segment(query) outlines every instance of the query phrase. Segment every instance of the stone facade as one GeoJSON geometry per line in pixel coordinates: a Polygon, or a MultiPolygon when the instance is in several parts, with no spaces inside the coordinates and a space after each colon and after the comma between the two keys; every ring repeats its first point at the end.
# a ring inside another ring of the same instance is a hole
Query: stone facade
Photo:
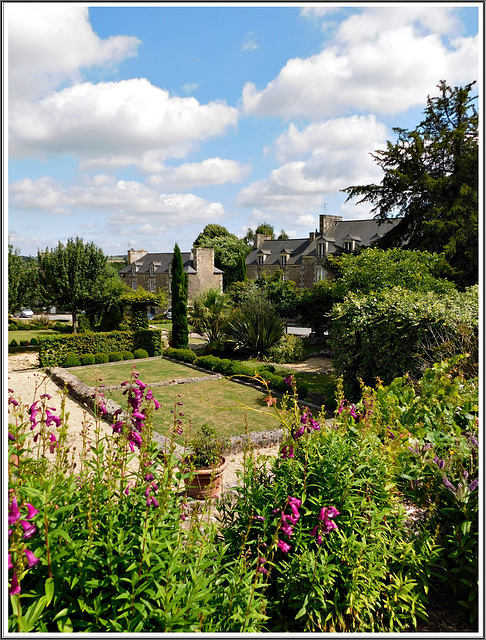
{"type": "MultiPolygon", "coordinates": [[[[148,291],[155,293],[162,292],[166,294],[168,299],[168,307],[171,307],[171,275],[172,253],[149,253],[143,250],[129,249],[128,254],[128,265],[119,271],[119,275],[130,288],[137,289],[139,285],[148,291]]],[[[188,299],[189,305],[199,293],[208,288],[217,288],[222,290],[223,284],[223,272],[214,266],[214,249],[196,247],[190,252],[182,252],[183,269],[188,275],[188,299]]],[[[153,313],[158,313],[164,310],[156,308],[153,313]]]]}
{"type": "Polygon", "coordinates": [[[273,273],[279,270],[283,272],[284,279],[294,281],[299,288],[308,288],[329,276],[324,267],[325,258],[340,249],[351,251],[355,250],[358,246],[367,247],[372,245],[397,224],[396,220],[380,224],[374,219],[362,220],[344,221],[341,216],[321,214],[319,218],[319,229],[310,233],[308,238],[283,240],[272,240],[267,236],[258,235],[254,237],[254,246],[253,250],[246,259],[248,279],[256,280],[263,273],[273,273]]]}

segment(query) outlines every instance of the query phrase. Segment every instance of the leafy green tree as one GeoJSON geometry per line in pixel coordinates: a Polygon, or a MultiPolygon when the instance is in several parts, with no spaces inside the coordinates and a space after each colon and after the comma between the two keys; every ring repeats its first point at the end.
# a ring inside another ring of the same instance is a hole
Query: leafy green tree
{"type": "Polygon", "coordinates": [[[263,291],[265,296],[274,306],[278,314],[282,318],[289,318],[295,315],[298,304],[300,294],[298,289],[296,283],[290,280],[283,280],[283,270],[278,270],[273,273],[262,273],[256,282],[256,286],[263,291]]]}
{"type": "Polygon", "coordinates": [[[255,231],[255,234],[259,234],[269,236],[271,236],[272,241],[275,237],[274,227],[270,224],[266,222],[263,222],[258,225],[255,231]]]}
{"type": "Polygon", "coordinates": [[[157,293],[148,291],[139,285],[135,291],[124,285],[124,291],[119,299],[125,305],[130,307],[132,318],[131,324],[134,329],[148,329],[149,325],[147,313],[147,307],[152,306],[165,306],[167,301],[166,295],[162,292],[157,293]]]}
{"type": "Polygon", "coordinates": [[[443,80],[438,85],[440,96],[428,98],[423,120],[413,131],[395,127],[396,143],[388,141],[386,149],[378,151],[372,156],[385,174],[380,184],[356,185],[344,189],[349,199],[359,197],[358,204],[366,202],[373,205],[372,212],[378,220],[384,221],[395,216],[401,221],[379,241],[382,248],[400,246],[439,253],[443,252],[446,258],[450,275],[461,288],[478,282],[478,115],[474,104],[476,97],[471,94],[474,81],[463,87],[450,87],[443,80]]]}
{"type": "Polygon", "coordinates": [[[13,314],[19,311],[21,307],[26,304],[25,288],[26,272],[26,265],[20,254],[19,250],[9,243],[8,246],[8,311],[13,314]]]}
{"type": "Polygon", "coordinates": [[[289,236],[288,235],[283,228],[280,232],[279,236],[278,236],[277,240],[289,240],[289,236]]]}
{"type": "Polygon", "coordinates": [[[66,246],[59,242],[57,247],[51,250],[47,248],[44,252],[38,253],[40,283],[46,295],[53,303],[62,308],[70,310],[73,320],[73,332],[77,331],[77,316],[85,307],[90,299],[99,297],[104,290],[107,259],[102,250],[92,243],[84,243],[83,238],[68,239],[66,246]]]}
{"type": "Polygon", "coordinates": [[[228,296],[224,294],[217,288],[210,288],[200,293],[194,300],[192,308],[189,314],[191,323],[195,331],[206,338],[210,344],[216,342],[222,338],[227,315],[229,307],[228,302],[228,296]]]}
{"type": "Polygon", "coordinates": [[[181,252],[177,243],[174,249],[172,264],[172,347],[177,348],[187,348],[189,331],[188,322],[187,302],[188,298],[188,275],[184,272],[181,252]]]}
{"type": "Polygon", "coordinates": [[[206,226],[196,239],[194,246],[198,246],[208,248],[213,248],[215,253],[215,265],[223,271],[223,283],[225,290],[232,282],[236,282],[241,276],[241,257],[245,258],[250,253],[251,249],[245,242],[229,232],[225,228],[220,225],[211,224],[206,226]]]}

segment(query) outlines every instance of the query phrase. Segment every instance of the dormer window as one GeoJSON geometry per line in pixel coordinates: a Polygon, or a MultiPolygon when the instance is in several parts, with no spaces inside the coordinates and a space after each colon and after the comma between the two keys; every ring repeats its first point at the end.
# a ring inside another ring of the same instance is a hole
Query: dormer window
{"type": "Polygon", "coordinates": [[[131,268],[131,275],[135,275],[136,273],[136,267],[134,264],[131,268]]]}
{"type": "Polygon", "coordinates": [[[280,263],[281,267],[285,267],[287,263],[287,258],[289,257],[285,254],[284,254],[280,256],[280,263]]]}
{"type": "Polygon", "coordinates": [[[326,256],[328,243],[326,241],[317,243],[317,257],[319,258],[323,258],[326,256]]]}
{"type": "Polygon", "coordinates": [[[259,266],[263,266],[264,262],[264,255],[258,255],[257,260],[258,267],[259,266]]]}
{"type": "Polygon", "coordinates": [[[150,265],[149,270],[149,274],[152,278],[154,275],[154,265],[150,265]]]}
{"type": "Polygon", "coordinates": [[[355,247],[355,241],[346,241],[344,242],[343,243],[343,249],[346,251],[353,251],[355,247]]]}

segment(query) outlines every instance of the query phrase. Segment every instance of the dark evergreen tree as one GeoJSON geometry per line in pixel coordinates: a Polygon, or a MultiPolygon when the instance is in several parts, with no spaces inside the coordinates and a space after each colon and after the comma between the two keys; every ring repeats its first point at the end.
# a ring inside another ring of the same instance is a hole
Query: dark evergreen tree
{"type": "Polygon", "coordinates": [[[188,286],[188,275],[184,272],[181,252],[176,242],[174,250],[172,262],[172,347],[177,348],[187,348],[189,331],[187,312],[188,286]]]}
{"type": "Polygon", "coordinates": [[[245,282],[247,279],[247,275],[246,258],[244,254],[240,254],[238,258],[237,264],[234,273],[234,278],[233,282],[245,282]]]}
{"type": "Polygon", "coordinates": [[[478,283],[478,116],[474,103],[477,98],[471,94],[474,82],[462,87],[450,87],[442,80],[438,86],[440,93],[438,97],[428,97],[423,120],[413,131],[395,127],[397,143],[387,142],[387,148],[372,155],[385,174],[381,183],[349,187],[343,190],[350,198],[361,197],[357,204],[367,202],[374,205],[372,211],[377,219],[384,221],[395,216],[401,220],[379,243],[380,248],[400,247],[444,253],[448,266],[446,275],[462,287],[478,283]]]}

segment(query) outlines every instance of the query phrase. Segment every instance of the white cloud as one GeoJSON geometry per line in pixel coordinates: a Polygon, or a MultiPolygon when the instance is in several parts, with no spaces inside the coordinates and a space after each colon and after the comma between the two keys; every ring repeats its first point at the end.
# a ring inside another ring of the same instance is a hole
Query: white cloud
{"type": "Polygon", "coordinates": [[[137,55],[137,46],[142,43],[138,38],[129,36],[114,36],[102,40],[93,30],[89,21],[89,9],[85,6],[67,5],[60,3],[8,3],[5,7],[5,14],[7,22],[9,67],[9,89],[11,101],[44,95],[67,80],[79,79],[80,69],[95,66],[109,66],[114,65],[126,58],[137,55]]]}
{"type": "Polygon", "coordinates": [[[154,229],[159,229],[158,235],[162,234],[163,229],[177,228],[181,225],[195,224],[202,227],[206,224],[224,216],[223,206],[218,202],[210,202],[193,194],[171,193],[161,193],[136,181],[118,180],[104,176],[95,176],[90,183],[86,179],[84,184],[65,187],[58,181],[48,177],[33,180],[25,179],[13,183],[10,187],[10,206],[18,209],[67,214],[85,211],[90,213],[109,214],[107,222],[112,229],[129,232],[134,229],[150,228],[146,225],[152,225],[154,229]]]}
{"type": "Polygon", "coordinates": [[[305,213],[321,204],[324,195],[334,194],[353,184],[364,184],[381,179],[382,173],[369,154],[385,146],[387,131],[385,126],[370,115],[336,119],[312,124],[300,130],[292,123],[285,132],[278,137],[273,145],[278,161],[285,163],[277,169],[273,170],[267,179],[257,180],[239,192],[238,201],[240,205],[253,207],[266,212],[287,212],[296,215],[305,213]]]}
{"type": "Polygon", "coordinates": [[[244,50],[248,50],[252,51],[258,49],[259,45],[257,44],[253,33],[249,32],[246,37],[245,41],[242,46],[243,51],[244,50]]]}
{"type": "Polygon", "coordinates": [[[129,164],[143,165],[145,154],[153,153],[159,162],[170,156],[182,157],[200,142],[222,134],[237,122],[238,110],[218,100],[202,106],[194,97],[171,97],[168,92],[152,85],[148,80],[142,78],[118,82],[88,83],[78,84],[48,96],[36,104],[26,105],[24,109],[13,112],[10,117],[11,151],[15,154],[36,153],[42,155],[69,153],[85,157],[83,167],[122,166],[129,164]]]}
{"type": "Polygon", "coordinates": [[[241,182],[251,171],[251,167],[232,160],[228,160],[217,158],[209,158],[199,163],[186,163],[176,167],[164,167],[158,175],[151,175],[146,181],[149,186],[159,188],[166,190],[188,190],[198,186],[220,185],[230,182],[234,183],[241,182]]]}
{"type": "Polygon", "coordinates": [[[455,23],[453,15],[442,8],[406,7],[369,8],[343,21],[332,43],[315,56],[290,59],[275,78],[261,92],[251,81],[245,84],[242,95],[244,112],[249,115],[290,117],[303,116],[311,120],[318,120],[352,111],[372,110],[377,113],[393,114],[424,103],[427,95],[432,93],[440,80],[445,79],[451,84],[460,84],[476,79],[478,71],[478,51],[477,38],[452,37],[446,45],[440,33],[455,34],[455,23]],[[429,33],[431,24],[435,29],[435,33],[429,33]]]}
{"type": "Polygon", "coordinates": [[[184,93],[191,93],[200,87],[198,83],[185,83],[181,88],[184,93]]]}

